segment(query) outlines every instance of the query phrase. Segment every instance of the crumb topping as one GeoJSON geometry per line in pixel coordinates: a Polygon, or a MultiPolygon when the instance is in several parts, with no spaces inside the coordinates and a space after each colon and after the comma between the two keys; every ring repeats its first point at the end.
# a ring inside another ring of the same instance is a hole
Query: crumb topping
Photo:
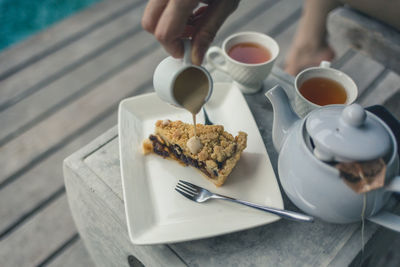
{"type": "MultiPolygon", "coordinates": [[[[229,133],[225,131],[223,126],[219,125],[210,125],[196,124],[197,135],[202,145],[200,152],[191,156],[194,158],[202,161],[211,160],[222,162],[233,155],[237,149],[241,151],[245,149],[247,140],[247,134],[243,132],[239,132],[238,136],[234,137],[229,133]]],[[[169,140],[171,143],[179,145],[183,149],[184,153],[189,153],[191,152],[187,145],[189,139],[194,136],[194,128],[192,124],[187,124],[180,121],[171,121],[167,124],[164,124],[162,120],[156,121],[156,129],[155,133],[161,136],[165,140],[169,140]]]]}
{"type": "Polygon", "coordinates": [[[186,166],[190,165],[201,171],[205,176],[217,186],[221,186],[225,181],[241,157],[242,151],[246,148],[247,140],[247,134],[240,131],[236,137],[225,131],[223,126],[219,125],[208,125],[196,124],[197,136],[194,136],[194,128],[192,124],[184,123],[180,121],[160,120],[156,122],[155,133],[150,135],[143,143],[143,149],[144,153],[153,152],[165,158],[171,158],[186,166]],[[196,144],[192,144],[194,139],[196,144]]]}

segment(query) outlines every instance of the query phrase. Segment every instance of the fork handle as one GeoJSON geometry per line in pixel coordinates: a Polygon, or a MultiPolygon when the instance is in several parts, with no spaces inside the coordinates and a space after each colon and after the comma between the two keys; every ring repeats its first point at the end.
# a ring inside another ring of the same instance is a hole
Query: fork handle
{"type": "Polygon", "coordinates": [[[226,196],[218,194],[213,194],[212,198],[220,199],[229,201],[242,204],[253,208],[271,213],[279,216],[283,218],[292,220],[296,221],[309,222],[314,222],[314,217],[310,216],[296,212],[285,210],[279,209],[263,206],[253,203],[246,201],[241,200],[226,196]]]}

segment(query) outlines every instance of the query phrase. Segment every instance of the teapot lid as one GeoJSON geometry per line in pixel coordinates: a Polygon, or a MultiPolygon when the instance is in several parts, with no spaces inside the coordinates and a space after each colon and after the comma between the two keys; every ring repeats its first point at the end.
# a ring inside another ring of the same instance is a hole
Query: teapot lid
{"type": "Polygon", "coordinates": [[[387,131],[380,121],[366,112],[359,104],[353,104],[348,106],[338,105],[330,105],[314,111],[309,114],[306,123],[306,128],[314,143],[314,155],[319,159],[325,161],[336,161],[340,162],[359,161],[366,161],[381,158],[389,152],[391,145],[390,137],[387,131]]]}

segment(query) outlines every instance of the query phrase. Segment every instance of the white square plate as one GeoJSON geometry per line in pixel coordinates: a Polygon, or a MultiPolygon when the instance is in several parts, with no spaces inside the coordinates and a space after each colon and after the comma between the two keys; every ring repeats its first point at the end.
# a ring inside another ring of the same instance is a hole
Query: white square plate
{"type": "MultiPolygon", "coordinates": [[[[151,244],[176,242],[208,237],[246,229],[276,221],[280,217],[237,204],[219,200],[211,200],[201,204],[188,200],[174,190],[176,184],[179,179],[183,179],[218,193],[264,205],[283,209],[283,204],[281,194],[263,141],[253,117],[245,100],[240,91],[229,83],[215,83],[213,94],[205,107],[210,118],[214,123],[224,125],[225,130],[235,135],[240,131],[248,132],[248,143],[239,162],[224,185],[218,188],[204,178],[199,171],[191,167],[185,167],[172,160],[165,159],[153,154],[143,156],[141,142],[154,132],[155,121],[162,119],[181,120],[188,123],[192,123],[191,114],[185,110],[176,108],[161,101],[155,93],[143,95],[123,100],[119,107],[119,131],[120,157],[123,189],[128,230],[131,241],[135,244],[151,244]]],[[[204,121],[204,117],[199,114],[197,118],[200,122],[204,121]]]]}

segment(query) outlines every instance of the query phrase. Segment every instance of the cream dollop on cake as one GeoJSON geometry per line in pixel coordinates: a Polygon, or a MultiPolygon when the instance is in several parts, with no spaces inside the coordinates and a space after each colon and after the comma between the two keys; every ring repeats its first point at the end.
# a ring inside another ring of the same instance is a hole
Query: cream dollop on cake
{"type": "Polygon", "coordinates": [[[163,127],[164,126],[166,126],[172,121],[168,119],[164,119],[162,122],[163,127]]]}
{"type": "Polygon", "coordinates": [[[201,151],[202,147],[202,145],[199,137],[195,136],[193,136],[188,140],[187,145],[187,146],[190,152],[195,155],[196,154],[197,154],[201,151]]]}

